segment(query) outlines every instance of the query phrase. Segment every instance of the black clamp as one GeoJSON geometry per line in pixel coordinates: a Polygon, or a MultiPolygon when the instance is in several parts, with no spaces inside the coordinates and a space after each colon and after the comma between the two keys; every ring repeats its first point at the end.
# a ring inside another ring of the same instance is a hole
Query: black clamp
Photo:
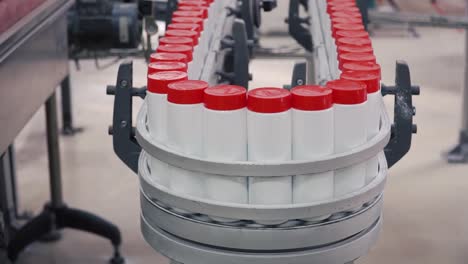
{"type": "Polygon", "coordinates": [[[301,62],[303,61],[299,62],[296,62],[293,68],[293,70],[291,84],[287,85],[284,85],[284,88],[290,90],[295,87],[297,86],[304,85],[307,83],[307,62],[301,62]]]}
{"type": "Polygon", "coordinates": [[[299,11],[301,4],[305,10],[308,10],[308,2],[303,0],[290,0],[289,13],[288,17],[285,22],[288,24],[288,29],[291,36],[303,47],[308,51],[312,53],[313,47],[313,41],[312,36],[309,29],[305,25],[310,25],[310,18],[306,17],[304,18],[300,17],[299,11]]]}
{"type": "Polygon", "coordinates": [[[411,146],[412,138],[412,134],[417,134],[417,126],[413,122],[413,118],[416,114],[416,109],[413,105],[412,96],[420,94],[420,87],[411,85],[410,71],[406,62],[401,61],[397,61],[396,68],[396,77],[395,86],[388,86],[382,85],[382,96],[394,95],[395,99],[394,106],[394,123],[392,126],[392,132],[390,141],[385,148],[385,154],[389,168],[391,167],[407,154],[411,146]]]}
{"type": "Polygon", "coordinates": [[[248,41],[246,32],[245,21],[236,18],[233,24],[232,35],[224,38],[221,42],[221,49],[229,49],[222,71],[215,72],[221,77],[221,82],[226,81],[232,84],[248,88],[248,82],[252,79],[249,70],[250,53],[249,48],[252,44],[248,41]]]}
{"type": "Polygon", "coordinates": [[[140,88],[133,88],[133,66],[132,62],[124,62],[119,67],[116,86],[107,86],[107,95],[115,95],[113,114],[113,124],[109,129],[109,134],[113,136],[113,145],[114,151],[117,155],[130,169],[136,173],[138,173],[138,159],[141,151],[141,147],[136,140],[135,135],[135,129],[133,126],[133,114],[132,110],[133,104],[133,97],[137,96],[144,99],[146,95],[146,87],[140,88]]]}

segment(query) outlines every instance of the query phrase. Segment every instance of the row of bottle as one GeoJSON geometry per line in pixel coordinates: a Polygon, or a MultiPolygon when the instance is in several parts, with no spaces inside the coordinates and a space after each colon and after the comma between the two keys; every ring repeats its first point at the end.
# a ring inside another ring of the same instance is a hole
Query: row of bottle
{"type": "MultiPolygon", "coordinates": [[[[337,63],[341,79],[345,79],[357,81],[364,81],[370,74],[379,76],[379,82],[375,84],[376,89],[369,89],[369,83],[368,86],[367,114],[369,120],[374,120],[372,125],[368,127],[368,139],[372,138],[378,133],[380,125],[381,105],[382,100],[380,90],[381,69],[377,62],[369,35],[365,28],[360,10],[356,5],[356,0],[327,0],[325,12],[329,15],[330,32],[335,44],[336,52],[332,51],[337,63]],[[361,72],[357,76],[356,72],[361,72]],[[350,74],[354,74],[353,78],[350,74]]],[[[371,178],[375,177],[376,173],[370,173],[379,170],[378,157],[373,157],[367,163],[367,177],[371,178]]]]}
{"type": "MultiPolygon", "coordinates": [[[[148,127],[151,135],[157,142],[181,154],[216,161],[253,161],[261,163],[283,162],[290,160],[301,160],[308,161],[329,156],[335,153],[343,153],[365,143],[368,139],[368,131],[378,129],[380,116],[371,121],[367,101],[369,91],[378,91],[379,75],[369,73],[365,82],[356,82],[355,78],[363,78],[360,72],[349,73],[341,80],[329,82],[326,87],[312,86],[302,86],[294,88],[291,92],[278,88],[259,88],[246,92],[245,88],[231,85],[222,85],[209,88],[207,83],[197,80],[187,80],[187,73],[179,71],[164,71],[148,75],[148,127]]],[[[151,175],[155,181],[173,191],[181,194],[228,203],[264,205],[280,205],[298,203],[310,203],[342,196],[362,188],[376,176],[379,168],[373,168],[370,172],[364,163],[345,169],[317,174],[280,177],[238,177],[215,175],[208,175],[169,166],[156,159],[150,158],[151,175]]],[[[380,112],[380,108],[373,110],[380,112]]]]}
{"type": "Polygon", "coordinates": [[[182,0],[178,2],[177,10],[173,11],[171,22],[167,26],[164,37],[159,40],[159,44],[155,54],[151,55],[150,71],[153,67],[156,70],[160,68],[175,70],[184,70],[183,67],[187,68],[190,79],[198,79],[201,74],[201,65],[203,65],[206,57],[209,52],[209,44],[211,40],[212,34],[217,24],[217,19],[223,8],[221,1],[207,0],[202,1],[194,0],[182,0]],[[170,64],[164,61],[166,54],[183,54],[178,56],[178,65],[170,64]],[[188,64],[184,67],[182,63],[188,64]]]}
{"type": "MultiPolygon", "coordinates": [[[[364,144],[378,133],[380,125],[380,66],[374,62],[357,60],[341,63],[343,72],[340,80],[332,81],[327,84],[328,88],[312,87],[298,87],[292,91],[292,95],[282,89],[253,89],[245,98],[245,89],[233,86],[224,86],[207,89],[207,84],[200,81],[187,81],[187,66],[184,62],[185,54],[173,52],[158,52],[152,55],[153,62],[165,62],[165,64],[150,64],[148,80],[148,124],[151,135],[160,143],[182,154],[220,161],[233,161],[280,162],[293,159],[300,160],[310,160],[348,151],[364,144]],[[211,95],[216,90],[219,94],[211,95]]],[[[378,174],[377,157],[365,163],[337,171],[311,175],[300,175],[284,177],[233,177],[217,175],[204,175],[169,166],[151,157],[152,178],[163,186],[180,193],[229,203],[274,204],[310,203],[344,195],[360,189],[378,174]]],[[[336,30],[335,34],[338,38],[337,50],[360,54],[360,43],[370,43],[367,33],[350,30],[336,30]]],[[[351,14],[353,10],[347,10],[341,13],[351,14]]],[[[339,11],[332,13],[339,17],[339,11]]]]}

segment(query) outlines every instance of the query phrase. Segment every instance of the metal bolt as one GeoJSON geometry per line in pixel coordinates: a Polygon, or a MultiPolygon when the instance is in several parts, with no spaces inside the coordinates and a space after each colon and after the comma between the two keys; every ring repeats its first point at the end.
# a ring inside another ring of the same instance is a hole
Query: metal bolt
{"type": "Polygon", "coordinates": [[[122,87],[126,87],[128,84],[127,80],[122,80],[120,83],[120,84],[122,87]]]}
{"type": "Polygon", "coordinates": [[[304,83],[305,82],[301,79],[298,79],[297,81],[297,85],[303,85],[304,83]]]}
{"type": "Polygon", "coordinates": [[[125,128],[127,125],[128,124],[127,121],[123,120],[123,122],[122,120],[120,124],[121,128],[125,128]]]}

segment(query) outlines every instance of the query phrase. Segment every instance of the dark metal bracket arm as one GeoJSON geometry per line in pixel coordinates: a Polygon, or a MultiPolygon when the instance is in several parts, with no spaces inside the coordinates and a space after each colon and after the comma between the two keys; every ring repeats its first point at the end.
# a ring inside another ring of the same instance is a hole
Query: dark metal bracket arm
{"type": "Polygon", "coordinates": [[[291,36],[303,47],[308,51],[311,52],[313,51],[313,40],[309,29],[304,26],[304,24],[309,25],[309,17],[304,18],[300,17],[299,10],[302,4],[306,10],[308,9],[307,2],[300,0],[290,0],[289,10],[289,14],[287,19],[285,20],[288,25],[288,29],[291,36]]]}
{"type": "Polygon", "coordinates": [[[420,87],[411,85],[410,71],[406,62],[401,61],[397,61],[396,66],[396,75],[395,86],[388,86],[382,85],[382,92],[383,96],[390,95],[394,95],[395,100],[394,107],[394,123],[392,127],[392,135],[390,141],[385,148],[385,153],[389,168],[395,164],[403,157],[407,154],[410,149],[412,140],[412,134],[417,133],[417,126],[413,122],[413,118],[416,114],[416,109],[413,105],[412,96],[420,94],[420,87]]]}
{"type": "Polygon", "coordinates": [[[248,88],[248,83],[251,79],[251,76],[249,72],[250,55],[249,46],[251,46],[247,37],[245,22],[240,19],[235,19],[232,30],[232,35],[227,37],[221,41],[221,47],[224,49],[229,49],[230,51],[226,58],[225,66],[223,71],[218,71],[217,73],[220,77],[222,81],[226,81],[232,84],[248,88]]]}
{"type": "Polygon", "coordinates": [[[113,138],[113,144],[114,150],[117,155],[133,172],[138,173],[138,160],[141,150],[140,146],[135,139],[135,130],[133,126],[132,108],[133,106],[133,97],[137,96],[144,99],[146,95],[146,88],[133,88],[133,66],[132,62],[124,62],[119,67],[116,85],[107,87],[107,94],[115,96],[114,102],[113,119],[113,123],[109,130],[109,134],[111,134],[113,138]]]}

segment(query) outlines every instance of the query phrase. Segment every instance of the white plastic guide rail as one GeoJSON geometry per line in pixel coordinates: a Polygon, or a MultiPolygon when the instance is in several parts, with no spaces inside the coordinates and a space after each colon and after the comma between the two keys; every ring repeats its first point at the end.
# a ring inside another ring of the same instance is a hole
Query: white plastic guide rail
{"type": "Polygon", "coordinates": [[[314,53],[313,51],[314,61],[316,71],[315,76],[316,83],[320,85],[325,85],[326,82],[339,78],[339,71],[338,69],[336,47],[331,34],[331,25],[329,17],[326,11],[327,4],[325,0],[310,0],[309,3],[310,27],[313,43],[314,53]]]}
{"type": "Polygon", "coordinates": [[[222,50],[221,42],[223,38],[231,32],[235,16],[229,16],[228,6],[234,8],[237,2],[233,0],[227,0],[224,6],[220,4],[220,8],[216,11],[220,13],[216,20],[215,27],[212,35],[209,41],[209,48],[203,64],[197,67],[202,67],[201,73],[198,79],[205,81],[211,85],[214,85],[218,83],[219,76],[215,73],[223,66],[225,56],[223,53],[229,52],[226,50],[222,50]]]}

